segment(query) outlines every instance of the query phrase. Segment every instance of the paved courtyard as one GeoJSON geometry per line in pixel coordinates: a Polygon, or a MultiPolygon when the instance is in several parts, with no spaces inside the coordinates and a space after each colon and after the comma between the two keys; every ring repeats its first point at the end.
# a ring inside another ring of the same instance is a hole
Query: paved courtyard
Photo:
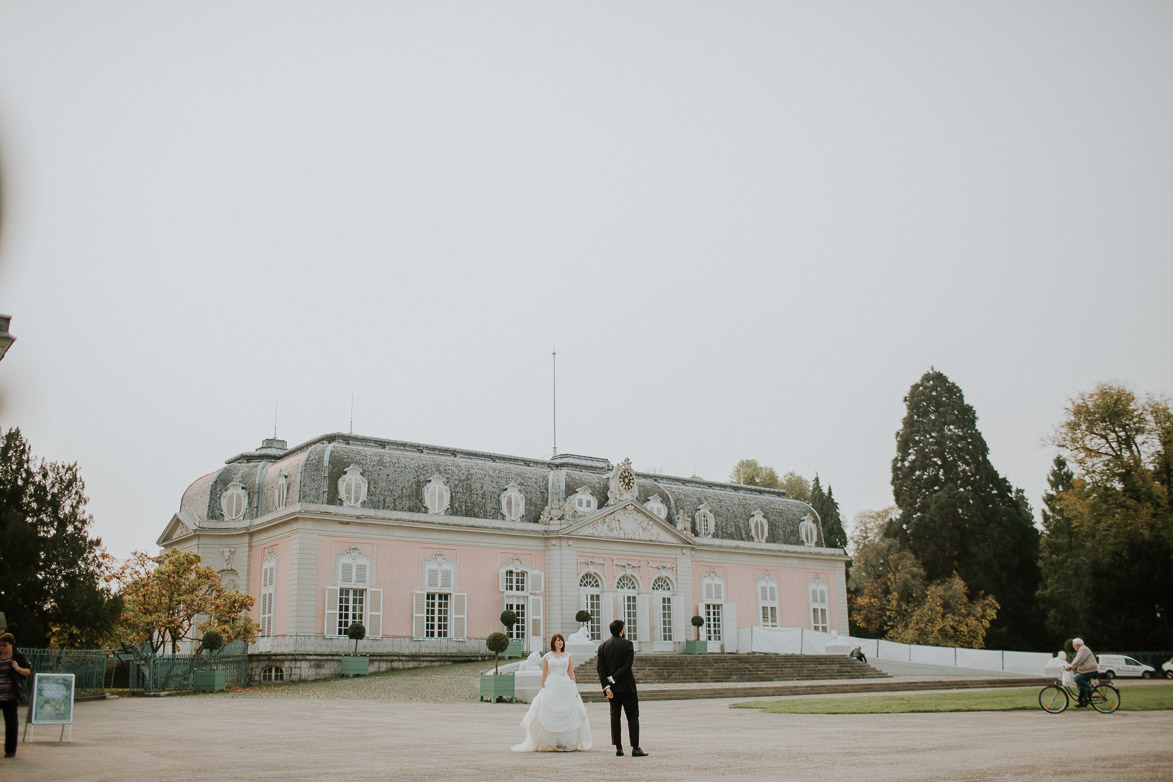
{"type": "MultiPolygon", "coordinates": [[[[522,738],[518,723],[527,707],[523,704],[410,701],[395,691],[414,682],[417,697],[442,678],[424,674],[411,678],[385,677],[241,693],[83,702],[76,705],[72,744],[56,743],[59,728],[39,726],[34,744],[21,743],[16,759],[0,761],[0,778],[33,782],[186,779],[249,780],[651,780],[790,779],[835,781],[1059,779],[1173,780],[1172,712],[1146,712],[1109,715],[1071,711],[1055,716],[1036,711],[991,713],[831,716],[770,715],[728,707],[732,700],[652,701],[641,706],[646,758],[616,758],[608,745],[607,704],[587,704],[596,743],[590,752],[559,754],[517,754],[508,747],[522,738]],[[368,696],[382,688],[384,698],[351,699],[357,690],[368,696]]],[[[459,691],[438,697],[465,698],[466,682],[459,691]]]]}

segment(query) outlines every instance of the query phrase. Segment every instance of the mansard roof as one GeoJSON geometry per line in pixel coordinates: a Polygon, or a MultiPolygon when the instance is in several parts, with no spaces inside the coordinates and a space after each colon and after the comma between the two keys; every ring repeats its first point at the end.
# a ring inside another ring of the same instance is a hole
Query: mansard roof
{"type": "MultiPolygon", "coordinates": [[[[278,513],[278,484],[285,482],[285,508],[296,505],[341,506],[338,482],[348,468],[356,466],[368,485],[362,509],[428,514],[424,499],[425,488],[436,474],[442,478],[450,491],[450,506],[444,515],[485,519],[503,519],[500,496],[513,483],[526,499],[521,521],[539,525],[545,508],[559,508],[582,487],[591,492],[599,508],[606,506],[613,464],[602,458],[562,454],[546,460],[337,433],[320,436],[290,449],[281,440],[266,440],[260,449],[230,458],[223,467],[194,481],[184,494],[179,507],[185,519],[196,519],[201,527],[247,526],[252,520],[278,513]],[[244,518],[237,522],[225,519],[220,500],[233,483],[239,483],[248,494],[244,518]]],[[[767,543],[800,545],[799,524],[808,514],[819,528],[817,545],[824,545],[819,517],[808,504],[788,497],[784,491],[648,473],[636,473],[636,500],[642,505],[657,494],[668,510],[667,525],[678,528],[682,514],[688,533],[696,535],[695,516],[699,507],[705,504],[714,516],[713,539],[751,541],[750,518],[760,509],[768,523],[767,543]]],[[[573,513],[560,524],[565,527],[584,518],[573,513]]]]}

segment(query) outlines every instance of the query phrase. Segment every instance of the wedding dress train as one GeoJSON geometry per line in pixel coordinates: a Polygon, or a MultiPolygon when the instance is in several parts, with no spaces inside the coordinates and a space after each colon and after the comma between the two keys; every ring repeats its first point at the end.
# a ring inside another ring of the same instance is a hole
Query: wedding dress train
{"type": "Polygon", "coordinates": [[[587,713],[575,683],[568,674],[570,659],[568,654],[547,653],[545,657],[547,668],[545,684],[535,697],[521,723],[526,732],[526,737],[523,742],[512,747],[512,751],[565,751],[586,750],[591,747],[592,737],[587,713]]]}

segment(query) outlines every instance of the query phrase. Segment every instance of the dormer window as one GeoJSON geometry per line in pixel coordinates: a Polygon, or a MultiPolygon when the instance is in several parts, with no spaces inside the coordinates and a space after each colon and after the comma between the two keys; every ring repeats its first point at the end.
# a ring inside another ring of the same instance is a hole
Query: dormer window
{"type": "Polygon", "coordinates": [[[761,510],[759,509],[754,512],[750,519],[750,529],[753,540],[757,542],[766,542],[768,533],[768,522],[761,510]]]}
{"type": "Polygon", "coordinates": [[[654,494],[645,504],[645,507],[652,513],[662,519],[666,519],[668,512],[668,508],[663,502],[658,494],[654,494]]]}
{"type": "Polygon", "coordinates": [[[429,514],[443,514],[449,509],[451,494],[444,478],[437,474],[432,476],[429,483],[424,487],[424,502],[429,514]]]}
{"type": "Polygon", "coordinates": [[[281,471],[274,488],[274,501],[276,509],[284,509],[287,503],[289,483],[287,473],[281,471]]]}
{"type": "Polygon", "coordinates": [[[587,488],[581,487],[571,498],[575,511],[580,514],[587,514],[593,512],[597,509],[597,501],[587,488]]]}
{"type": "Polygon", "coordinates": [[[361,469],[353,464],[347,468],[337,484],[338,488],[339,498],[344,507],[360,507],[367,497],[368,483],[367,479],[363,477],[361,469]]]}
{"type": "Polygon", "coordinates": [[[517,484],[510,483],[500,497],[502,513],[505,519],[511,521],[519,521],[525,512],[525,498],[517,484]]]}
{"type": "Polygon", "coordinates": [[[247,505],[247,491],[241,483],[233,481],[225,490],[221,498],[221,509],[226,520],[235,521],[243,518],[247,505]]]}
{"type": "Polygon", "coordinates": [[[804,546],[815,546],[817,542],[817,527],[812,517],[808,514],[803,517],[799,526],[799,532],[801,541],[804,546]]]}
{"type": "Polygon", "coordinates": [[[694,518],[696,531],[699,537],[711,537],[715,524],[714,516],[707,503],[702,503],[698,508],[694,518]]]}

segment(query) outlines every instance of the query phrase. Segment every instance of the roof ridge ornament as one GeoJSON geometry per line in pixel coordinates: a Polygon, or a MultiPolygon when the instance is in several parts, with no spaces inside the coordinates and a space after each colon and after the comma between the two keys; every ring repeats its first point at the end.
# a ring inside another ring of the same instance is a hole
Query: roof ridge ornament
{"type": "Polygon", "coordinates": [[[635,475],[629,457],[624,460],[614,467],[609,478],[609,484],[607,506],[615,505],[625,501],[634,501],[637,495],[635,475]]]}

